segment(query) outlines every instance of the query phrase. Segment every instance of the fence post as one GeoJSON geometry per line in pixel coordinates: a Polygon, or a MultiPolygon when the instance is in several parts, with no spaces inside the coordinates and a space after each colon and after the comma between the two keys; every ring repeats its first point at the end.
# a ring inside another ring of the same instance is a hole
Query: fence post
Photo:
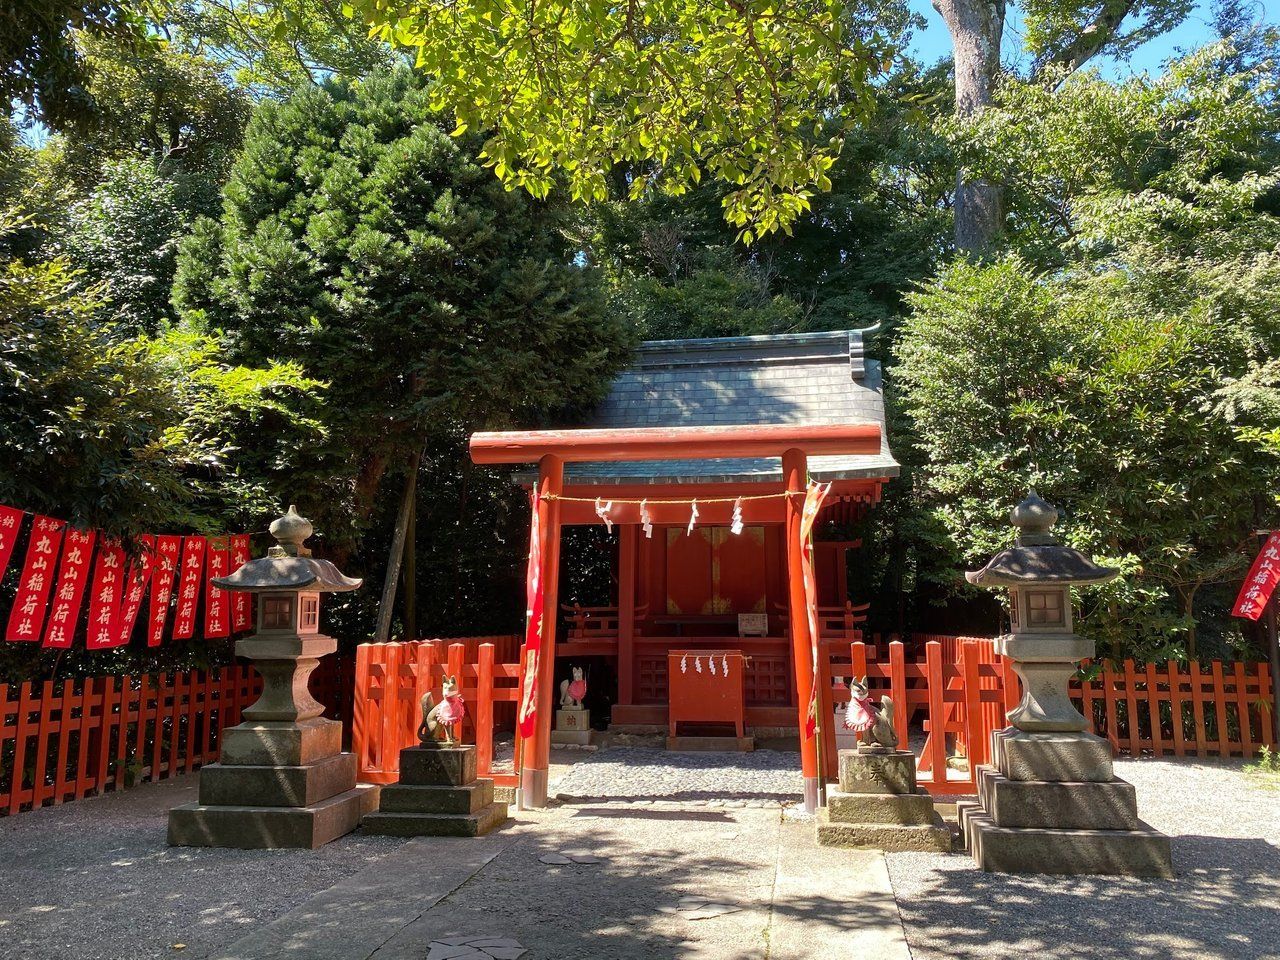
{"type": "Polygon", "coordinates": [[[896,640],[889,643],[890,663],[890,683],[891,697],[895,706],[894,727],[900,744],[909,744],[908,720],[909,708],[907,701],[907,692],[905,670],[905,653],[902,641],[896,640]]]}
{"type": "Polygon", "coordinates": [[[985,728],[985,712],[982,705],[978,645],[976,641],[966,640],[961,644],[961,667],[964,698],[966,751],[968,757],[970,778],[976,782],[976,766],[988,763],[989,733],[985,728]]]}
{"type": "Polygon", "coordinates": [[[930,641],[926,646],[926,687],[930,728],[929,744],[932,779],[935,784],[945,783],[947,777],[944,678],[941,643],[930,641]]]}
{"type": "Polygon", "coordinates": [[[46,784],[47,760],[48,751],[47,742],[51,725],[54,697],[53,693],[54,685],[52,681],[45,681],[42,686],[35,746],[36,750],[36,760],[32,785],[32,809],[38,809],[42,804],[47,792],[46,784]]]}
{"type": "MultiPolygon", "coordinates": [[[[78,751],[77,756],[74,797],[79,800],[86,795],[91,786],[90,773],[90,753],[94,738],[94,731],[100,731],[100,717],[98,725],[93,722],[93,711],[95,678],[85,678],[82,685],[78,751]]],[[[0,706],[4,700],[4,688],[0,686],[0,706]]]]}
{"type": "MultiPolygon", "coordinates": [[[[448,646],[447,657],[447,674],[455,678],[458,688],[458,693],[463,695],[465,700],[465,681],[463,675],[466,656],[466,645],[462,643],[453,643],[448,646]]],[[[458,738],[462,743],[464,731],[458,731],[458,738]]]]}
{"type": "Polygon", "coordinates": [[[493,706],[494,684],[494,661],[495,649],[492,643],[484,643],[479,646],[477,668],[476,713],[475,723],[477,755],[477,767],[481,776],[487,776],[491,769],[493,746],[493,706]]]}

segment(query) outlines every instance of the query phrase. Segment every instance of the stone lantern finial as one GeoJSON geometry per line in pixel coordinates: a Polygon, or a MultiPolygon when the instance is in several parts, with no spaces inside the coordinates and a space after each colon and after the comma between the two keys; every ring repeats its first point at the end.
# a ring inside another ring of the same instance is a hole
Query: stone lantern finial
{"type": "Polygon", "coordinates": [[[298,513],[295,505],[291,504],[286,513],[272,522],[269,527],[269,531],[278,544],[269,548],[268,556],[278,558],[286,556],[307,557],[311,555],[311,551],[302,544],[313,534],[313,525],[309,520],[298,513]]]}
{"type": "Polygon", "coordinates": [[[1027,497],[1010,511],[1010,522],[1019,530],[1018,543],[1026,545],[1031,545],[1055,542],[1050,530],[1059,518],[1058,509],[1044,500],[1032,489],[1027,497]]]}

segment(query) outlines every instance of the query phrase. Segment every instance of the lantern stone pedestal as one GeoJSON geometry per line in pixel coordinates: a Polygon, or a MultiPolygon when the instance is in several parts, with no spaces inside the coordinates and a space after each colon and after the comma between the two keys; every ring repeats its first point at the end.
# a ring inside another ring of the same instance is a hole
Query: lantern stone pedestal
{"type": "Polygon", "coordinates": [[[838,752],[839,791],[829,791],[827,807],[818,811],[817,840],[823,846],[903,851],[950,852],[952,847],[950,831],[935,811],[931,797],[917,786],[915,756],[909,751],[880,751],[861,747],[838,752]]]}
{"type": "Polygon", "coordinates": [[[494,784],[492,779],[477,779],[476,748],[472,745],[421,745],[402,750],[400,756],[400,782],[382,787],[378,811],[369,813],[363,820],[363,832],[391,836],[475,837],[485,834],[508,820],[508,804],[494,801],[494,784]]]}
{"type": "Polygon", "coordinates": [[[198,801],[170,810],[167,841],[172,845],[247,848],[316,848],[355,829],[364,815],[377,807],[378,787],[357,784],[356,756],[341,752],[342,724],[322,718],[323,706],[309,694],[308,681],[320,658],[336,651],[336,640],[318,633],[320,592],[355,589],[361,581],[344,578],[328,561],[313,560],[302,544],[312,527],[291,508],[289,514],[273,523],[270,530],[280,543],[264,558],[247,563],[230,576],[213,581],[223,589],[258,592],[258,633],[236,643],[236,655],[251,660],[263,679],[262,696],[243,712],[243,722],[223,731],[219,762],[201,770],[198,801]]]}
{"type": "Polygon", "coordinates": [[[1093,656],[1093,642],[1072,632],[1070,586],[1107,581],[1117,572],[1098,566],[1078,551],[1060,544],[1049,532],[1058,512],[1033,493],[1010,514],[1020,532],[1016,546],[997,555],[981,570],[965,574],[973,584],[1009,587],[1011,633],[996,639],[996,653],[1011,660],[1023,686],[1022,701],[1008,714],[1012,726],[993,735],[991,764],[977,768],[978,801],[957,804],[962,832],[978,867],[988,871],[1066,874],[1108,874],[1173,877],[1170,839],[1139,820],[1134,786],[1114,776],[1110,743],[1088,732],[1088,722],[1069,699],[1069,683],[1079,661],[1093,656]]]}
{"type": "Polygon", "coordinates": [[[585,707],[573,708],[558,708],[555,713],[555,728],[551,733],[551,743],[555,744],[587,746],[591,743],[590,713],[585,707]]]}

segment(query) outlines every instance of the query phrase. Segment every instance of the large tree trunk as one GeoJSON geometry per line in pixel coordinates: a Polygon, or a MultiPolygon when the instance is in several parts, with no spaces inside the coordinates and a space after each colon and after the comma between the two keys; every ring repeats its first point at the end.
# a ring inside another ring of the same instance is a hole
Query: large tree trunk
{"type": "MultiPolygon", "coordinates": [[[[1000,52],[1005,13],[1005,0],[933,0],[933,5],[947,24],[952,40],[953,50],[957,115],[963,117],[980,112],[990,104],[1000,69],[1000,52]]],[[[982,255],[991,249],[1002,228],[1004,216],[1003,188],[999,185],[979,180],[968,180],[962,170],[958,173],[955,209],[955,242],[957,249],[973,255],[982,255]]]]}

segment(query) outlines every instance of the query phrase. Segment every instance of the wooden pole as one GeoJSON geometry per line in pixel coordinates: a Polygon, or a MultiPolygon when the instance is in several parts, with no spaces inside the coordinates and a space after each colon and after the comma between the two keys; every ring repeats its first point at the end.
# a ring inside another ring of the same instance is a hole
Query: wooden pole
{"type": "Polygon", "coordinates": [[[412,505],[415,497],[417,473],[421,457],[420,451],[411,458],[403,497],[396,524],[391,547],[388,554],[388,561],[383,590],[374,637],[374,642],[388,642],[401,564],[405,549],[405,543],[412,505]]]}
{"type": "Polygon", "coordinates": [[[635,617],[635,598],[638,527],[633,524],[619,525],[618,626],[618,704],[629,705],[634,703],[634,655],[633,648],[635,617]]]}
{"type": "Polygon", "coordinates": [[[1265,612],[1271,672],[1272,690],[1272,719],[1275,735],[1275,743],[1280,746],[1280,638],[1277,627],[1276,597],[1274,593],[1265,608],[1265,612]]]}
{"type": "MultiPolygon", "coordinates": [[[[796,684],[805,811],[811,813],[817,810],[819,776],[817,750],[817,736],[806,738],[805,731],[814,682],[812,651],[802,570],[802,547],[800,537],[801,518],[805,493],[798,492],[786,497],[787,506],[785,527],[789,606],[788,612],[792,646],[793,667],[796,684]]],[[[803,450],[792,448],[782,454],[784,489],[791,491],[805,491],[807,479],[807,457],[803,450]]]]}
{"type": "Polygon", "coordinates": [[[416,623],[416,491],[411,503],[406,533],[403,571],[404,585],[404,610],[405,640],[412,641],[418,639],[416,623]]]}
{"type": "Polygon", "coordinates": [[[558,456],[548,455],[542,458],[539,465],[539,523],[542,566],[543,599],[541,644],[539,656],[536,700],[536,723],[531,742],[525,746],[521,776],[521,790],[520,807],[538,809],[546,806],[547,800],[550,736],[554,707],[555,638],[558,615],[558,581],[560,530],[560,500],[547,498],[558,496],[562,492],[564,462],[558,456]]]}

